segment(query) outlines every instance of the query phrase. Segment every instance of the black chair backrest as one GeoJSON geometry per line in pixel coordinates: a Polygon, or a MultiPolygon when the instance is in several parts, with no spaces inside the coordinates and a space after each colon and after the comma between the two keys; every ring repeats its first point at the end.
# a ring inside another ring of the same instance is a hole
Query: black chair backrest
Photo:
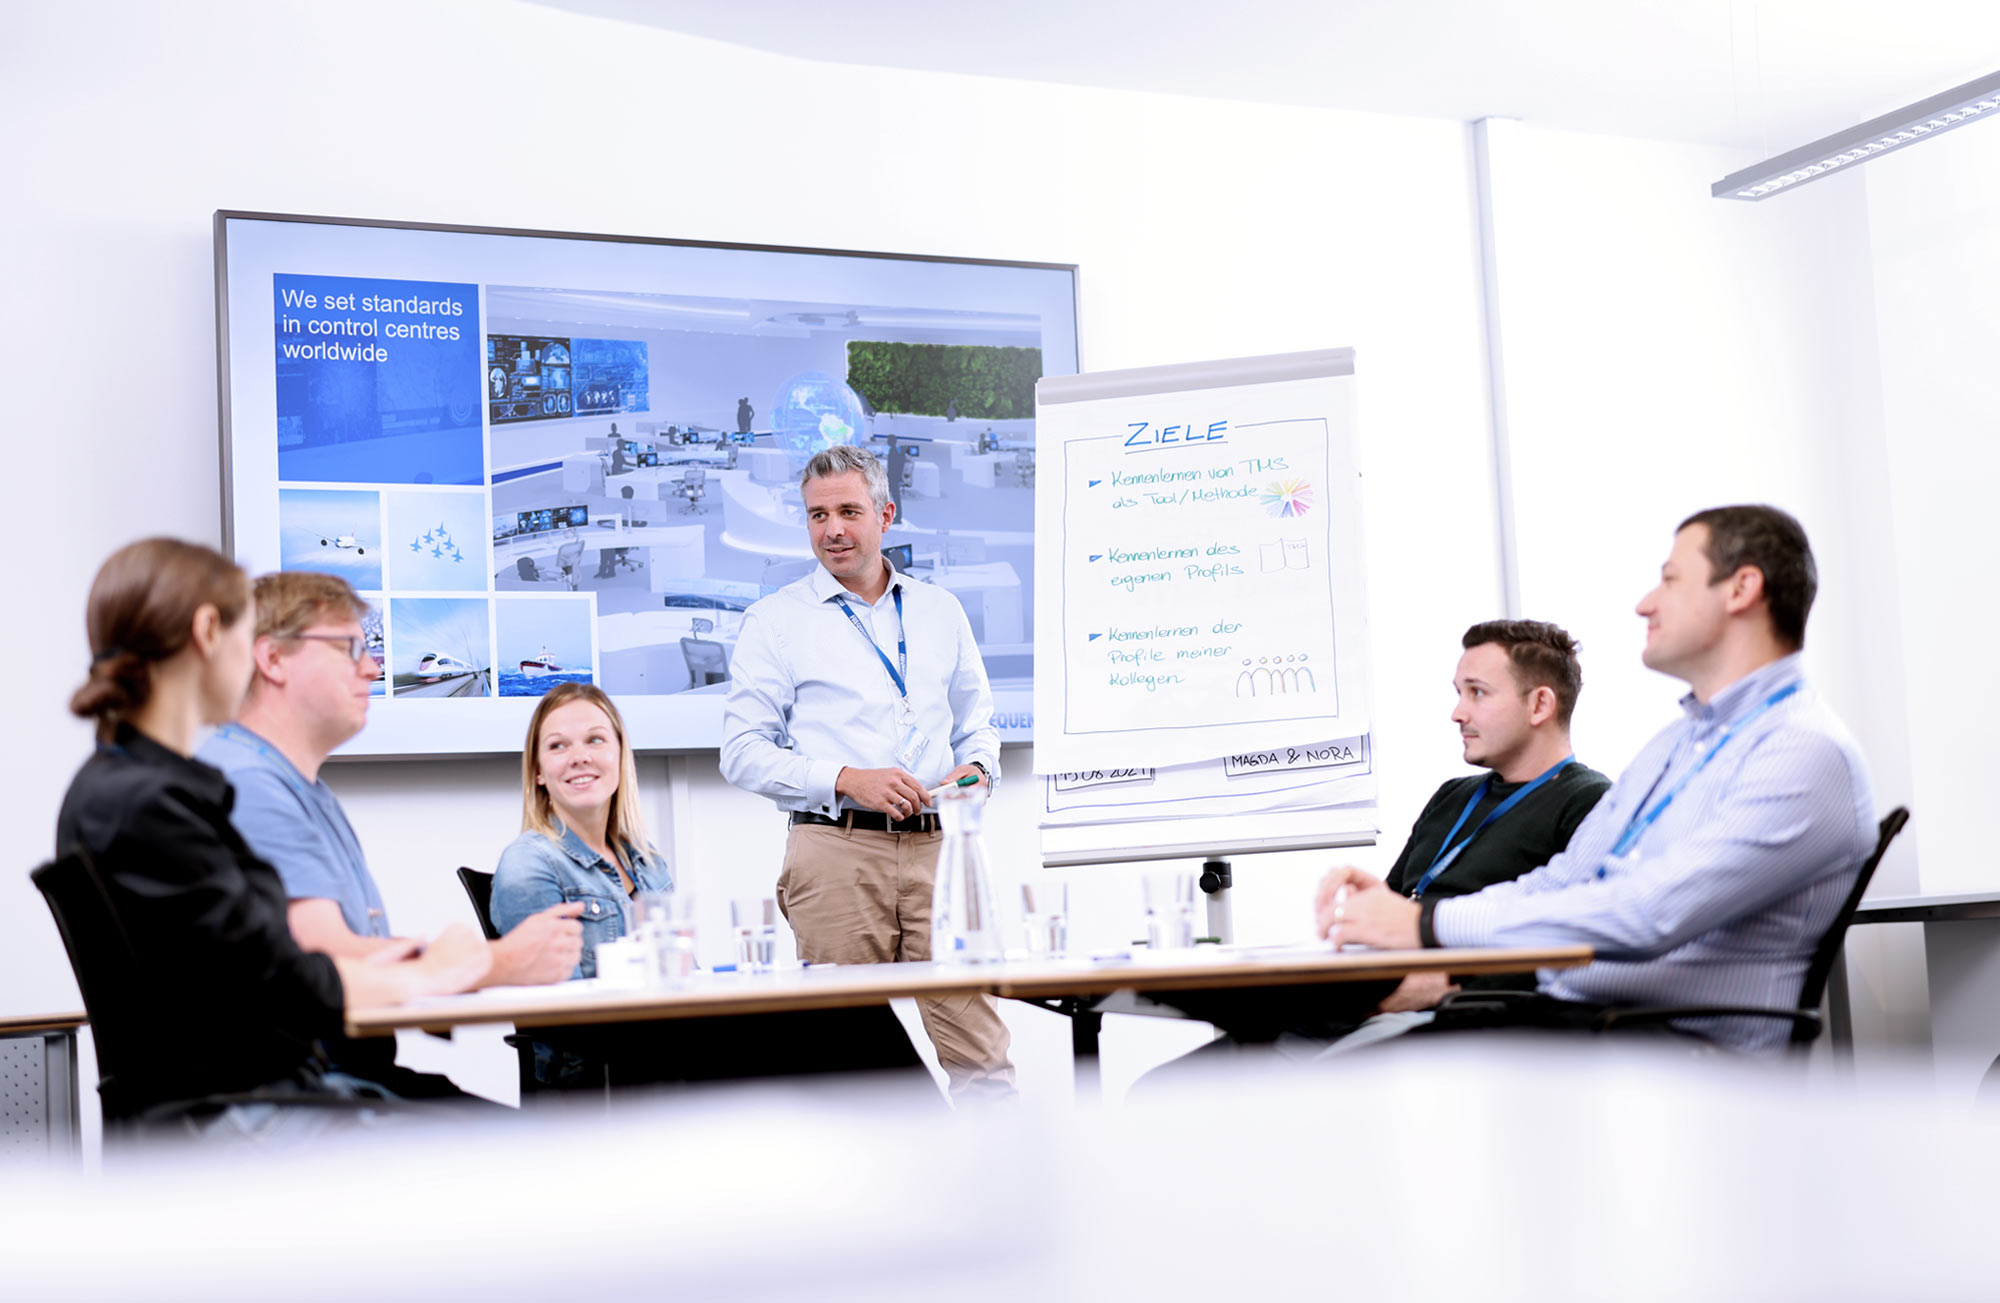
{"type": "MultiPolygon", "coordinates": [[[[1897,807],[1881,820],[1875,850],[1865,861],[1839,913],[1823,938],[1808,969],[1801,991],[1799,1007],[1804,1010],[1817,1010],[1822,1002],[1827,984],[1855,912],[1889,846],[1911,817],[1906,807],[1897,807]]],[[[1792,1039],[1796,1042],[1809,1042],[1817,1033],[1817,1028],[1795,1023],[1792,1039]]]]}
{"type": "Polygon", "coordinates": [[[461,867],[456,870],[457,876],[472,903],[481,929],[488,940],[499,940],[501,935],[493,923],[491,915],[491,900],[494,875],[467,867],[461,867]]]}
{"type": "Polygon", "coordinates": [[[103,1115],[109,1122],[124,1119],[136,1112],[136,1102],[126,1100],[119,1081],[140,1079],[144,1070],[138,1066],[152,1055],[190,1052],[185,1042],[177,1050],[165,1042],[165,1029],[177,1024],[168,1011],[149,1007],[152,984],[146,981],[136,948],[89,856],[80,848],[31,872],[30,877],[48,904],[69,958],[93,1029],[103,1115]]]}

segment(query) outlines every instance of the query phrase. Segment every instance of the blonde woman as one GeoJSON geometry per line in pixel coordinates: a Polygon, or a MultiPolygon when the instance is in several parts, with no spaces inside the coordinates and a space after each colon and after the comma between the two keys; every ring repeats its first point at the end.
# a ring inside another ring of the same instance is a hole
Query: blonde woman
{"type": "Polygon", "coordinates": [[[530,722],[522,756],[523,796],[522,832],[502,853],[494,878],[491,911],[494,923],[504,934],[539,911],[563,902],[582,903],[583,953],[573,977],[595,976],[595,947],[623,935],[628,904],[638,891],[670,891],[674,883],[664,860],[647,840],[640,816],[633,751],[616,707],[602,689],[586,683],[562,683],[543,696],[530,722]]]}

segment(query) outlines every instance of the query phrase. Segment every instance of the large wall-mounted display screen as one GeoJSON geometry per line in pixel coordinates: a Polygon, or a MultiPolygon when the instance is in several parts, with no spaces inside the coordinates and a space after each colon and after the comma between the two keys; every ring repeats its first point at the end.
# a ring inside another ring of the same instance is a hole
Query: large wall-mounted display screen
{"type": "Polygon", "coordinates": [[[897,513],[884,547],[911,575],[952,592],[965,609],[986,661],[1003,739],[1032,739],[1034,381],[1078,370],[1074,267],[218,212],[216,225],[226,522],[232,550],[250,570],[319,569],[346,576],[375,608],[368,622],[385,674],[368,726],[345,754],[422,755],[518,750],[535,700],[558,681],[594,681],[616,697],[640,748],[697,749],[717,746],[735,638],[748,605],[815,567],[801,508],[798,475],[812,453],[836,441],[871,447],[887,466],[897,513]]]}

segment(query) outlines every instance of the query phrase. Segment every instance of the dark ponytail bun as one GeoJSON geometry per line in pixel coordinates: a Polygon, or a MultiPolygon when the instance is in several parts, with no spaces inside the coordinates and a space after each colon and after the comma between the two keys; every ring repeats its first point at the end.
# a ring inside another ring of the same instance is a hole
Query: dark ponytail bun
{"type": "Polygon", "coordinates": [[[171,538],[150,538],[127,545],[107,559],[94,580],[87,603],[86,626],[93,657],[88,677],[71,697],[70,708],[77,716],[96,719],[98,740],[110,741],[121,722],[145,706],[152,694],[152,666],[178,654],[190,641],[195,614],[203,605],[213,605],[226,625],[233,625],[248,609],[252,595],[247,577],[239,566],[212,548],[171,538]]]}

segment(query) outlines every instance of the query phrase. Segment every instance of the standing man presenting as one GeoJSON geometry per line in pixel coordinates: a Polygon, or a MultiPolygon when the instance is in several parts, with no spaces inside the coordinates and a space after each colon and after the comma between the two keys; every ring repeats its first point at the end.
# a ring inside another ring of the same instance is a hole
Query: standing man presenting
{"type": "MultiPolygon", "coordinates": [[[[941,835],[926,790],[970,774],[985,786],[998,777],[998,739],[985,670],[963,609],[949,593],[894,572],[881,554],[882,539],[896,515],[884,469],[872,452],[835,444],[808,462],[801,485],[811,546],[820,563],[812,573],[756,603],[746,615],[733,659],[720,760],[728,782],[772,799],[792,822],[776,895],[807,962],[859,963],[927,960],[930,956],[930,904],[941,835]]],[[[991,996],[971,995],[918,1001],[954,1096],[1012,1093],[1009,1035],[991,996]]]]}

